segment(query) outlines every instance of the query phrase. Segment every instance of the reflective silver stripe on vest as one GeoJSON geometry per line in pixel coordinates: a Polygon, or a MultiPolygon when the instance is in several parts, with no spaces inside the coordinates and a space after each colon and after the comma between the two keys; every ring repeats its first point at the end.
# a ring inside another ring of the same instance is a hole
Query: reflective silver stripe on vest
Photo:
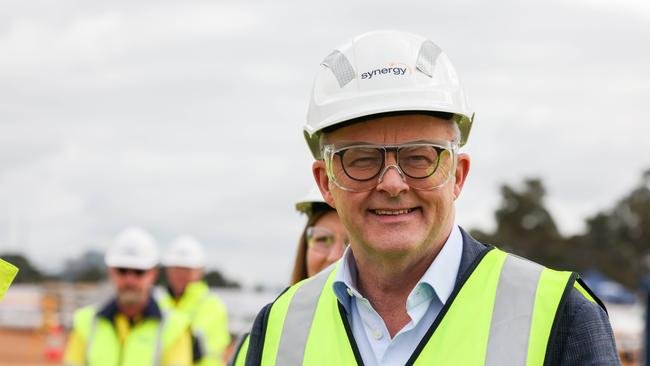
{"type": "Polygon", "coordinates": [[[84,365],[89,365],[89,357],[92,347],[93,344],[97,326],[98,318],[97,320],[97,316],[96,312],[93,316],[88,334],[88,338],[86,342],[86,350],[84,360],[84,365]]]}
{"type": "Polygon", "coordinates": [[[353,67],[348,59],[344,54],[337,50],[335,50],[326,57],[320,64],[329,68],[332,72],[336,78],[338,82],[340,87],[343,88],[348,83],[355,78],[355,72],[353,67]]]}
{"type": "Polygon", "coordinates": [[[531,326],[535,302],[536,293],[540,277],[544,267],[528,260],[512,255],[507,255],[499,278],[491,323],[486,358],[485,366],[526,365],[531,326]]]}
{"type": "Polygon", "coordinates": [[[228,363],[227,362],[227,366],[234,366],[238,358],[243,357],[245,362],[246,354],[240,354],[240,353],[245,350],[242,350],[242,346],[243,344],[250,335],[250,333],[244,333],[243,335],[239,337],[239,338],[232,349],[236,351],[235,352],[231,357],[228,363]]]}
{"type": "Polygon", "coordinates": [[[162,318],[159,323],[159,326],[157,332],[156,345],[155,352],[152,365],[155,366],[161,365],[162,352],[163,344],[163,333],[167,322],[168,316],[166,312],[162,312],[162,318]]]}
{"type": "MultiPolygon", "coordinates": [[[[210,358],[208,357],[217,358],[221,355],[217,353],[213,354],[208,354],[209,349],[206,335],[203,331],[199,329],[191,328],[192,334],[197,342],[203,359],[210,358]]],[[[203,297],[199,300],[190,314],[190,324],[193,325],[195,320],[198,315],[199,311],[204,303],[208,300],[210,296],[210,292],[209,291],[203,295],[203,297]]]]}
{"type": "Polygon", "coordinates": [[[275,364],[281,366],[302,365],[308,336],[321,293],[330,273],[334,270],[336,263],[310,279],[300,287],[296,291],[290,302],[284,322],[275,364]]]}

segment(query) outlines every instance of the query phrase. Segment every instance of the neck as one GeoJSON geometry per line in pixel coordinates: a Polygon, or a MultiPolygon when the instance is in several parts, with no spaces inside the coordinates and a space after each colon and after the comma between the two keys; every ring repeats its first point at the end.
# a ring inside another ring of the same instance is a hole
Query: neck
{"type": "Polygon", "coordinates": [[[184,293],[184,287],[183,289],[177,290],[172,289],[172,293],[173,297],[176,301],[180,300],[184,293]]]}
{"type": "Polygon", "coordinates": [[[385,322],[391,338],[411,320],[406,310],[406,302],[409,295],[437,256],[442,248],[451,230],[447,234],[442,241],[432,246],[424,253],[412,253],[402,256],[388,256],[377,253],[360,253],[354,257],[357,268],[357,286],[361,294],[369,300],[373,307],[385,322]]]}
{"type": "Polygon", "coordinates": [[[142,314],[147,304],[145,301],[144,303],[132,304],[118,304],[118,308],[120,312],[130,319],[134,319],[137,315],[142,314]]]}

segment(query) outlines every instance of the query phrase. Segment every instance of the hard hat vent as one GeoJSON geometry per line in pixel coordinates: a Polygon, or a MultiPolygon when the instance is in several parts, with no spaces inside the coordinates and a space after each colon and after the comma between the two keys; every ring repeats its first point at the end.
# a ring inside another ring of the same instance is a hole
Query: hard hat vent
{"type": "Polygon", "coordinates": [[[124,250],[123,254],[126,255],[132,256],[136,256],[139,254],[137,248],[133,247],[128,247],[123,249],[124,250]]]}
{"type": "Polygon", "coordinates": [[[439,47],[429,40],[422,43],[417,59],[416,68],[430,77],[433,77],[434,70],[436,63],[437,59],[443,51],[439,47]]]}
{"type": "Polygon", "coordinates": [[[342,88],[355,78],[355,72],[353,67],[348,59],[344,54],[337,50],[336,50],[331,53],[320,64],[330,69],[336,78],[338,82],[340,87],[342,88]]]}

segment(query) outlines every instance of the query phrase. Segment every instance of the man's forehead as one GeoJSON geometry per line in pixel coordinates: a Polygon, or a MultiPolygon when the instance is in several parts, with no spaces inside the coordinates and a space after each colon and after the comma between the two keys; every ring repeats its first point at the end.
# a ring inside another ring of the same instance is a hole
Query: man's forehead
{"type": "Polygon", "coordinates": [[[404,115],[381,116],[374,118],[369,118],[349,124],[332,131],[324,133],[323,140],[324,144],[347,141],[380,142],[384,143],[391,142],[401,142],[421,140],[450,140],[454,139],[454,133],[453,120],[446,120],[434,116],[423,114],[408,114],[404,115]]]}

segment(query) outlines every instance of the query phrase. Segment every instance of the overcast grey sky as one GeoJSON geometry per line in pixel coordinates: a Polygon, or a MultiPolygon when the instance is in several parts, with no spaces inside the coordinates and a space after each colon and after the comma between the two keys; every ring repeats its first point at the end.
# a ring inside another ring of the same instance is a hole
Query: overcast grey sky
{"type": "Polygon", "coordinates": [[[311,186],[310,157],[301,133],[313,77],[321,60],[335,47],[356,34],[375,29],[397,29],[423,34],[442,47],[456,66],[477,119],[466,149],[473,159],[469,180],[458,204],[458,223],[465,227],[492,228],[500,183],[518,184],[526,177],[542,177],[548,189],[548,204],[562,231],[568,234],[582,231],[584,217],[608,207],[637,183],[642,170],[650,167],[650,65],[650,3],[646,0],[458,1],[434,2],[338,1],[316,2],[171,1],[3,0],[0,4],[0,251],[24,251],[38,264],[52,269],[90,247],[103,249],[117,232],[129,225],[139,225],[151,231],[164,246],[177,234],[193,234],[208,247],[210,265],[245,283],[286,283],[303,219],[292,206],[311,186]]]}

